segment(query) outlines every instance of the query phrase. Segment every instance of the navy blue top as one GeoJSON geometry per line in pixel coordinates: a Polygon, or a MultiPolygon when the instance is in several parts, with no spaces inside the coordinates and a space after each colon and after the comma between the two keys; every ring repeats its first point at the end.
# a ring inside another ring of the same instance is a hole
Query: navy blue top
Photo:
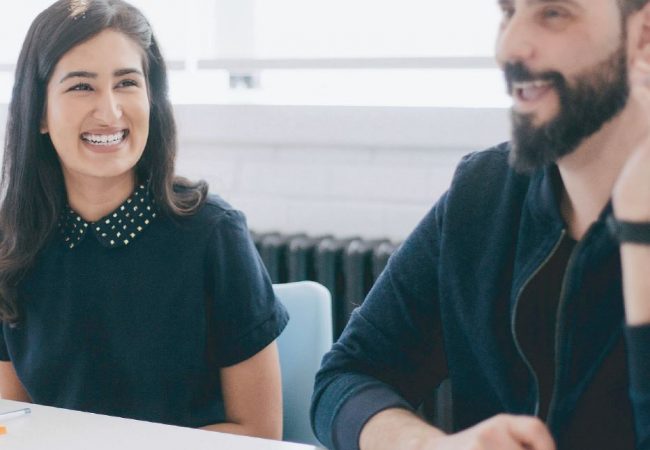
{"type": "Polygon", "coordinates": [[[0,338],[0,360],[12,360],[20,380],[35,403],[176,425],[196,427],[223,422],[225,415],[218,368],[236,364],[254,355],[278,337],[289,319],[286,311],[274,297],[271,282],[250,238],[244,216],[219,198],[212,195],[196,214],[188,217],[171,217],[159,212],[154,202],[139,188],[121,207],[96,223],[88,224],[69,210],[63,215],[60,230],[45,245],[34,266],[20,287],[24,321],[14,328],[5,323],[0,338]]]}

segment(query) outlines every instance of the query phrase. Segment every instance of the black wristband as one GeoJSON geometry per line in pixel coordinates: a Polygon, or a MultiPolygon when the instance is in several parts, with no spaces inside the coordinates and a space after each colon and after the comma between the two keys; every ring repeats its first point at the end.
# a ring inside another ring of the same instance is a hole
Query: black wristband
{"type": "Polygon", "coordinates": [[[619,242],[624,243],[626,242],[650,245],[650,222],[629,222],[617,220],[611,213],[606,219],[607,227],[611,235],[619,242]]]}

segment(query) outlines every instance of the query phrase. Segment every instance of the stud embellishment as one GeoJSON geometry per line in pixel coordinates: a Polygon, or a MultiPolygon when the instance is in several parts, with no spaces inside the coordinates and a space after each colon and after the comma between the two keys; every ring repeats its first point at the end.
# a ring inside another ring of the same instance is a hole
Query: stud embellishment
{"type": "Polygon", "coordinates": [[[67,246],[71,249],[79,246],[88,233],[83,233],[86,229],[104,246],[110,248],[117,248],[131,244],[157,216],[158,209],[155,201],[149,193],[144,185],[140,185],[128,199],[115,210],[97,222],[89,223],[69,207],[63,211],[58,225],[67,246]],[[136,203],[134,199],[141,200],[136,203]]]}

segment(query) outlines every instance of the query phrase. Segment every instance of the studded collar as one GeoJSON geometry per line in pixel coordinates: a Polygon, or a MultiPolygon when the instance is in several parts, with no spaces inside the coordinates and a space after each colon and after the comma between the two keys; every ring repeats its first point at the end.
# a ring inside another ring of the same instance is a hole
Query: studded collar
{"type": "Polygon", "coordinates": [[[158,215],[158,208],[153,198],[145,185],[138,185],[132,195],[127,199],[115,210],[96,222],[87,222],[77,213],[67,205],[61,215],[59,223],[60,232],[67,246],[72,249],[81,244],[87,235],[92,234],[104,247],[111,248],[126,246],[139,236],[144,230],[158,215]]]}

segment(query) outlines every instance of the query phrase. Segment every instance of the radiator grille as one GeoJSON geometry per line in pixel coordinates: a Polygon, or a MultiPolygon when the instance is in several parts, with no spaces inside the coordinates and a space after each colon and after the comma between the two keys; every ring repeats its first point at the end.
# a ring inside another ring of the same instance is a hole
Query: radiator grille
{"type": "Polygon", "coordinates": [[[316,281],[327,287],[332,293],[334,334],[335,338],[339,336],[354,308],[360,305],[374,283],[387,264],[388,259],[398,246],[388,240],[366,240],[358,237],[342,239],[331,236],[312,237],[302,234],[258,233],[253,232],[252,236],[273,283],[281,283],[308,280],[316,281]]]}
{"type": "MultiPolygon", "coordinates": [[[[317,281],[329,289],[332,296],[333,332],[334,338],[338,339],[353,309],[361,304],[374,283],[384,269],[390,257],[399,245],[387,240],[368,240],[357,237],[342,239],[331,236],[310,237],[304,234],[257,233],[252,232],[254,242],[268,271],[273,283],[281,283],[308,280],[317,281]]],[[[433,424],[447,432],[453,430],[451,387],[449,380],[445,380],[433,394],[424,400],[419,412],[433,424]]]]}

